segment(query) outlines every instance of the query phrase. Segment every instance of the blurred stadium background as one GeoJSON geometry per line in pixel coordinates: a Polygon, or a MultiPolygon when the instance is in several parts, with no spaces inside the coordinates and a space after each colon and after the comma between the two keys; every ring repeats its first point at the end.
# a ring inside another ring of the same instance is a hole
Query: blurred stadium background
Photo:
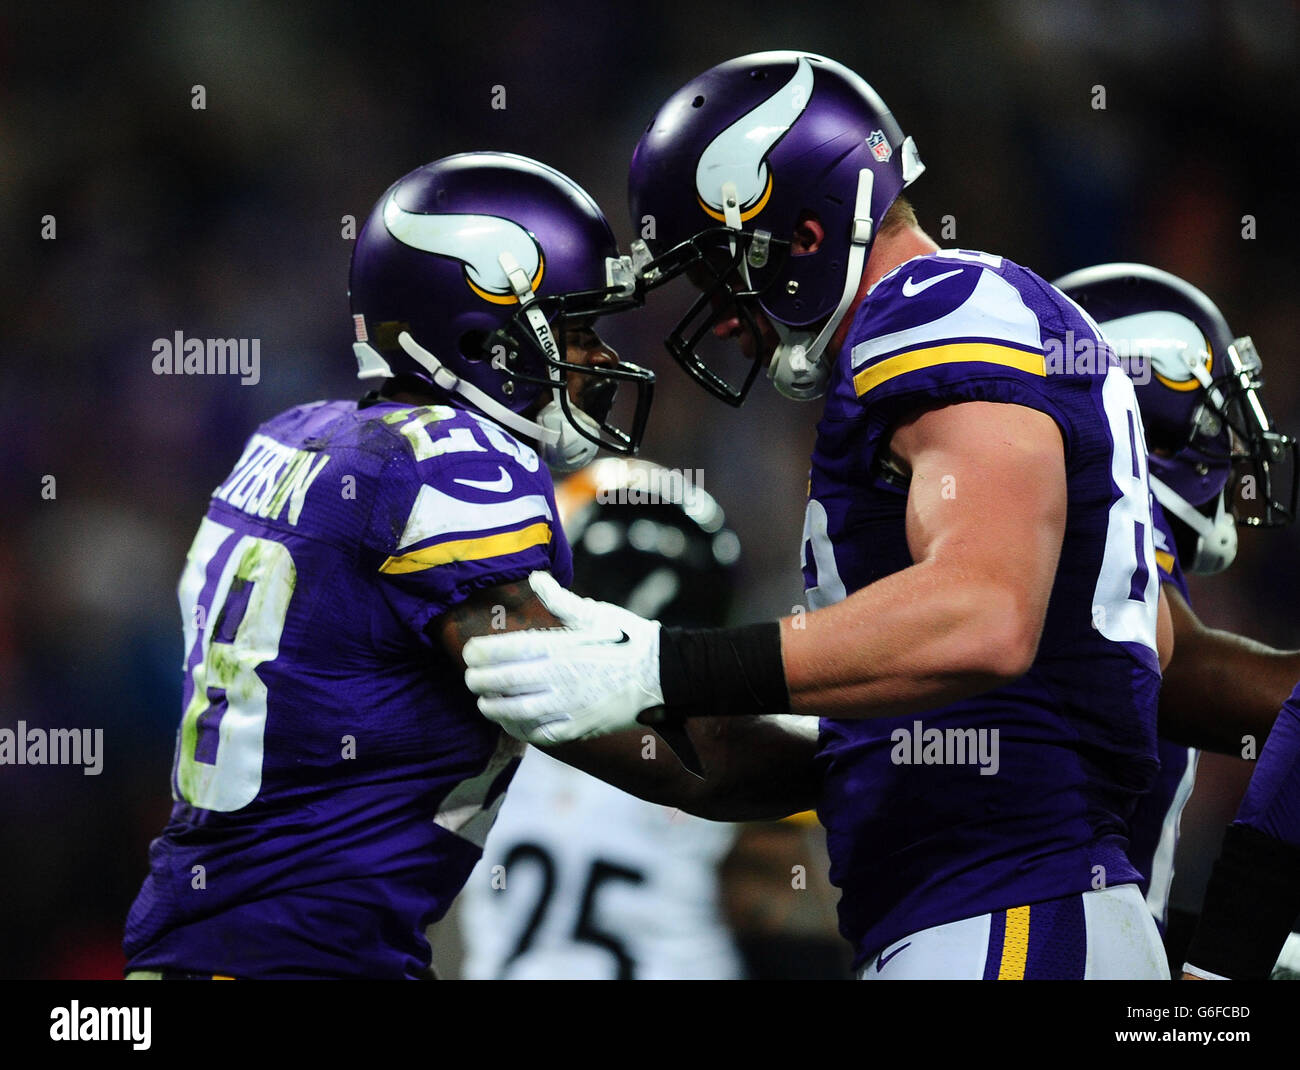
{"type": "MultiPolygon", "coordinates": [[[[922,224],[938,237],[943,216],[954,217],[957,246],[999,252],[1049,277],[1114,258],[1149,262],[1187,277],[1217,299],[1237,333],[1252,333],[1266,364],[1266,397],[1284,429],[1300,430],[1296,248],[1296,7],[1289,2],[1042,0],[888,4],[706,0],[694,5],[570,3],[215,4],[196,1],[6,5],[0,16],[0,429],[0,725],[104,728],[105,766],[97,778],[71,768],[0,767],[0,977],[120,977],[123,916],[146,870],[146,846],[165,820],[182,646],[174,588],[205,501],[257,423],[294,402],[361,393],[353,377],[343,216],[362,218],[388,183],[419,164],[456,151],[492,147],[540,157],[583,183],[603,205],[624,244],[634,236],[624,205],[625,168],[641,128],[667,93],[709,65],[750,50],[797,47],[827,54],[858,70],[884,95],[930,168],[911,192],[922,224]],[[261,339],[261,383],[153,375],[151,342],[180,330],[188,336],[261,339]],[[193,85],[206,87],[206,110],[191,108],[193,85]],[[57,498],[41,498],[43,476],[56,476],[57,498]],[[56,218],[56,239],[41,239],[45,214],[56,218]],[[1243,215],[1256,218],[1257,237],[1242,239],[1243,215]],[[505,87],[505,109],[492,108],[493,86],[505,87]]],[[[818,409],[785,403],[762,387],[739,413],[714,402],[671,367],[659,343],[671,317],[653,308],[608,330],[623,355],[661,372],[645,455],[667,465],[699,469],[746,545],[742,618],[788,612],[799,599],[798,556],[808,453],[818,409]]],[[[1246,533],[1233,572],[1193,586],[1202,618],[1282,646],[1300,647],[1298,531],[1246,533]]],[[[1246,762],[1206,758],[1185,826],[1174,906],[1192,909],[1249,771],[1246,762]]]]}

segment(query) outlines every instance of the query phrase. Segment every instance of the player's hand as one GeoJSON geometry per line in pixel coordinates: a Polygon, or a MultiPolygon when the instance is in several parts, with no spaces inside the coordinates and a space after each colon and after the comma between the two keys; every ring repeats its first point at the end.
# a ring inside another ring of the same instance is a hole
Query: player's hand
{"type": "Polygon", "coordinates": [[[536,571],[529,576],[530,586],[549,611],[565,624],[565,628],[517,631],[473,638],[463,648],[467,687],[478,696],[479,710],[515,738],[540,745],[568,742],[634,728],[639,712],[663,703],[659,671],[659,622],[646,620],[618,606],[580,597],[562,588],[548,572],[536,571]]]}

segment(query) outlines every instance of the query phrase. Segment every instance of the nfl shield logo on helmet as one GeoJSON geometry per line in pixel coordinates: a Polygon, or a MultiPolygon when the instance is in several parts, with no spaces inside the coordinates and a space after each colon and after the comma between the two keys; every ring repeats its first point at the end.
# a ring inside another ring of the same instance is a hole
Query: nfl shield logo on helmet
{"type": "Polygon", "coordinates": [[[892,149],[884,133],[880,130],[874,130],[867,139],[867,144],[876,159],[883,163],[888,162],[892,155],[892,149]]]}

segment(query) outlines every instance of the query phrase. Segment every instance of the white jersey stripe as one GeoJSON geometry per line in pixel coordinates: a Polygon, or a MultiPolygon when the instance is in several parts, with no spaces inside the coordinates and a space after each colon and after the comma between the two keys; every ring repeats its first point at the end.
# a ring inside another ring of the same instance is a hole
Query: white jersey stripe
{"type": "Polygon", "coordinates": [[[1188,763],[1178,785],[1163,822],[1160,838],[1152,859],[1152,867],[1146,897],[1147,905],[1156,921],[1162,925],[1166,923],[1170,890],[1174,873],[1175,853],[1179,836],[1181,815],[1190,797],[1194,785],[1199,751],[1188,747],[1188,763]]]}
{"type": "Polygon", "coordinates": [[[543,495],[529,495],[496,502],[468,502],[449,496],[426,483],[418,493],[397,548],[399,552],[431,538],[452,534],[469,533],[510,526],[529,520],[553,521],[552,510],[543,495]]]}

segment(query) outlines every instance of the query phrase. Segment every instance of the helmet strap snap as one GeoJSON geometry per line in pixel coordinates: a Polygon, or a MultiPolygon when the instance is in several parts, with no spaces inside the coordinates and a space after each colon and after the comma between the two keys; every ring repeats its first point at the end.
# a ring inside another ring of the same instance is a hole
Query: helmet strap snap
{"type": "MultiPolygon", "coordinates": [[[[736,182],[728,180],[721,184],[721,196],[725,224],[734,234],[742,232],[743,224],[739,204],[739,197],[736,182]]],[[[749,273],[747,258],[741,258],[738,269],[746,288],[752,290],[752,285],[749,273]]],[[[736,253],[737,249],[736,240],[734,236],[729,239],[729,254],[734,263],[737,258],[736,253]]]]}

